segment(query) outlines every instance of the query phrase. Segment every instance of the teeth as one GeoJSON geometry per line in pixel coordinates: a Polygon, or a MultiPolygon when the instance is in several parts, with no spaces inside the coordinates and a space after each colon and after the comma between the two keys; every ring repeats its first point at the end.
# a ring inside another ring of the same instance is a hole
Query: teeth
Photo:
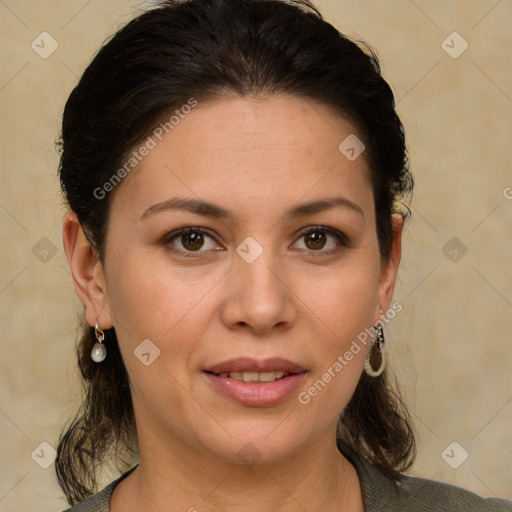
{"type": "Polygon", "coordinates": [[[280,371],[271,371],[267,372],[221,372],[218,376],[225,378],[230,378],[241,381],[248,382],[271,382],[280,379],[290,374],[288,372],[280,371]]]}
{"type": "Polygon", "coordinates": [[[259,378],[258,376],[258,372],[242,372],[242,374],[241,375],[244,382],[258,382],[259,378]]]}
{"type": "MultiPolygon", "coordinates": [[[[277,376],[277,372],[271,371],[267,372],[260,372],[259,375],[259,381],[264,382],[271,382],[275,380],[280,377],[277,376]]],[[[284,372],[278,372],[282,374],[284,372]]]]}

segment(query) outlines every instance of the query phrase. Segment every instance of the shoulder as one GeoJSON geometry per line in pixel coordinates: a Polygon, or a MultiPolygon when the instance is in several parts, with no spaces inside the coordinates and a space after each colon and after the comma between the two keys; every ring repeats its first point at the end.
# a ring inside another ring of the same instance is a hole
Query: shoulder
{"type": "Polygon", "coordinates": [[[512,501],[495,497],[484,498],[474,493],[462,488],[436,481],[414,477],[404,476],[402,480],[397,484],[396,500],[405,507],[410,510],[430,512],[438,511],[463,512],[512,512],[512,501]]]}
{"type": "Polygon", "coordinates": [[[110,512],[109,504],[113,491],[117,484],[135,470],[138,465],[136,465],[124,473],[118,478],[112,482],[99,492],[88,499],[65,510],[62,512],[110,512]]]}
{"type": "Polygon", "coordinates": [[[392,480],[376,466],[357,454],[346,445],[339,443],[339,449],[355,467],[360,479],[366,512],[473,512],[512,512],[512,501],[495,497],[485,498],[465,489],[433,480],[403,475],[399,481],[392,480]]]}

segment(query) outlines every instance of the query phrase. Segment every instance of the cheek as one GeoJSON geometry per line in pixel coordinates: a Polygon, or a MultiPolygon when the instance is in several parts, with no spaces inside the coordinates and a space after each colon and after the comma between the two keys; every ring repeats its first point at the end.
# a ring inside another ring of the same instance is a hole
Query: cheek
{"type": "Polygon", "coordinates": [[[328,339],[338,346],[357,335],[363,330],[373,324],[373,318],[378,301],[378,293],[380,270],[379,264],[375,258],[367,258],[362,254],[355,254],[351,259],[328,274],[324,271],[320,271],[305,273],[298,281],[300,289],[297,294],[302,298],[310,311],[319,319],[319,324],[324,326],[328,339]]]}
{"type": "MultiPolygon", "coordinates": [[[[110,305],[122,351],[126,353],[131,352],[145,339],[151,340],[161,351],[161,356],[168,356],[166,348],[172,343],[173,360],[179,352],[182,361],[193,349],[202,332],[208,324],[208,317],[202,305],[206,294],[217,280],[212,274],[196,275],[184,269],[180,269],[161,262],[152,261],[150,252],[135,251],[125,251],[123,255],[116,259],[116,265],[111,267],[107,283],[110,305]]],[[[125,363],[130,366],[129,360],[125,363]]]]}
{"type": "Polygon", "coordinates": [[[319,402],[326,401],[343,408],[354,390],[362,370],[368,347],[368,330],[373,324],[375,310],[378,305],[378,291],[380,268],[378,261],[374,258],[366,258],[361,254],[355,256],[350,262],[339,268],[329,276],[311,275],[302,279],[302,289],[299,293],[301,297],[307,297],[305,312],[316,325],[314,331],[318,348],[312,373],[312,382],[318,382],[311,394],[322,394],[323,398],[319,402]]]}
{"type": "Polygon", "coordinates": [[[108,284],[110,302],[122,357],[129,375],[134,402],[140,414],[145,415],[144,409],[150,409],[152,416],[161,418],[161,422],[170,421],[166,416],[170,410],[179,417],[198,414],[188,394],[180,392],[182,387],[189,389],[193,375],[191,371],[193,354],[204,337],[204,332],[209,323],[202,299],[211,286],[211,276],[202,280],[192,279],[189,273],[152,260],[151,255],[139,250],[127,251],[117,257],[115,268],[111,266],[108,284]],[[144,353],[149,353],[150,364],[144,365],[144,353]],[[162,403],[168,406],[162,410],[162,403]],[[156,387],[160,392],[154,394],[156,387]]]}
{"type": "Polygon", "coordinates": [[[316,314],[309,317],[317,317],[315,333],[316,342],[314,363],[311,368],[311,374],[306,386],[302,389],[297,399],[304,412],[303,419],[307,422],[322,415],[329,424],[334,423],[351,398],[361,375],[368,348],[367,342],[369,338],[365,330],[373,325],[373,316],[377,302],[378,277],[372,267],[367,267],[358,271],[352,267],[350,272],[339,272],[336,277],[326,281],[316,288],[317,294],[311,294],[306,306],[316,314]]]}
{"type": "Polygon", "coordinates": [[[204,286],[199,283],[188,269],[171,265],[165,257],[161,249],[134,247],[118,240],[116,248],[112,242],[112,247],[107,284],[111,309],[117,313],[117,320],[131,323],[135,321],[146,320],[141,323],[151,329],[161,327],[168,328],[182,315],[184,310],[190,309],[204,294],[204,286]],[[151,325],[154,319],[159,319],[159,325],[151,325]]]}

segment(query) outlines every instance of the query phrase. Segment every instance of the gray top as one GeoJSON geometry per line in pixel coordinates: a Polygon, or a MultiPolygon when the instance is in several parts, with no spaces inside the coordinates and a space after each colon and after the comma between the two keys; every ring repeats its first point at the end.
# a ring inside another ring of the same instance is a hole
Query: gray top
{"type": "MultiPolygon", "coordinates": [[[[421,478],[406,476],[398,483],[388,477],[378,468],[356,453],[346,445],[338,442],[339,449],[357,470],[361,483],[365,512],[512,512],[512,501],[498,498],[483,498],[467,490],[443,483],[421,478]]],[[[116,485],[137,467],[136,465],[89,499],[64,511],[65,512],[110,512],[109,506],[110,498],[116,485]]]]}

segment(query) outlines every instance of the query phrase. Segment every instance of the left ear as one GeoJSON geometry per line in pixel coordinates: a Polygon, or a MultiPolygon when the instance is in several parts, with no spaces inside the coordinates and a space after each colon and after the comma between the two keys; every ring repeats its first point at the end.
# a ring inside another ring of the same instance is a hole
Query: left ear
{"type": "MultiPolygon", "coordinates": [[[[392,245],[391,254],[389,260],[382,265],[379,287],[379,301],[383,314],[389,309],[393,295],[397,273],[401,257],[401,239],[403,227],[403,218],[401,214],[392,214],[392,245]]],[[[380,311],[377,311],[376,321],[379,319],[380,311]]]]}

